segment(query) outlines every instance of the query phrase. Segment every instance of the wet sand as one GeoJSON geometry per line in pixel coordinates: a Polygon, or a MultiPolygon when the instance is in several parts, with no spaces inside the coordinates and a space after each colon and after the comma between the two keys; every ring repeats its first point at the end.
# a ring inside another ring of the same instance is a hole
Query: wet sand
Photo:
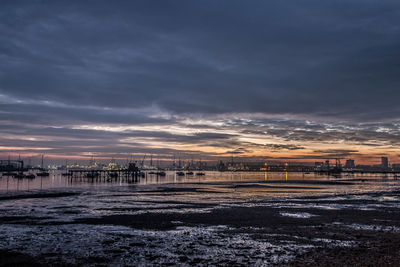
{"type": "MultiPolygon", "coordinates": [[[[122,204],[132,203],[126,206],[108,207],[111,201],[107,199],[96,210],[83,208],[75,202],[64,207],[60,204],[77,198],[91,196],[90,200],[97,201],[104,197],[88,192],[67,192],[32,194],[30,199],[18,195],[0,198],[1,203],[16,201],[34,201],[50,199],[56,201],[53,209],[35,214],[8,214],[2,210],[0,237],[8,238],[10,250],[6,250],[4,243],[0,252],[1,266],[23,266],[27,262],[42,266],[150,266],[165,266],[169,265],[190,266],[267,266],[271,265],[304,266],[396,266],[400,259],[400,190],[374,192],[339,194],[335,193],[299,196],[288,198],[253,198],[246,201],[223,202],[223,191],[213,191],[195,184],[188,184],[183,187],[166,186],[115,192],[113,196],[123,198],[122,204]],[[211,201],[214,197],[221,198],[221,202],[211,201]],[[138,195],[142,198],[132,200],[133,195],[138,195]],[[53,244],[62,244],[53,249],[53,244]],[[43,246],[36,249],[30,246],[43,246]],[[21,238],[15,242],[15,237],[21,238]]],[[[321,185],[330,186],[342,183],[333,181],[331,183],[321,182],[294,182],[284,186],[273,183],[248,183],[220,184],[225,189],[253,190],[265,189],[271,192],[282,187],[288,192],[293,189],[301,190],[308,185],[307,190],[319,190],[321,185]]],[[[348,185],[354,182],[346,181],[348,185]]]]}

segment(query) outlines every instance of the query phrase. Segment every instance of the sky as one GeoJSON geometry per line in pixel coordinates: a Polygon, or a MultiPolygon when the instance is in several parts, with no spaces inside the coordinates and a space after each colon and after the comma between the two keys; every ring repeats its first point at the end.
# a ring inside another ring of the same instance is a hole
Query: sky
{"type": "Polygon", "coordinates": [[[19,155],[38,159],[43,153],[50,161],[91,159],[92,155],[100,159],[142,158],[145,153],[161,160],[171,158],[214,160],[234,157],[249,160],[316,161],[332,158],[355,159],[357,163],[379,163],[381,156],[388,156],[392,163],[400,162],[400,2],[396,0],[305,0],[300,1],[262,0],[240,1],[231,0],[111,1],[4,1],[0,2],[0,158],[19,155]]]}

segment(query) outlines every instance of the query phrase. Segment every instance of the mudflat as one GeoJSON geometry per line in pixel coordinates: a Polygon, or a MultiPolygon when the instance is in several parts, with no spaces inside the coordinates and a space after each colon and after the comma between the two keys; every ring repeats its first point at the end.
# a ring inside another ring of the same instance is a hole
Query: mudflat
{"type": "MultiPolygon", "coordinates": [[[[223,191],[232,188],[243,190],[256,190],[258,195],[274,192],[283,185],[248,183],[238,183],[234,185],[222,184],[223,190],[212,191],[202,185],[191,184],[181,187],[165,186],[142,190],[137,188],[120,192],[106,191],[101,193],[85,192],[68,192],[48,193],[29,197],[0,198],[2,206],[0,224],[2,266],[29,266],[24,263],[31,263],[35,266],[142,266],[146,265],[213,266],[361,266],[396,266],[400,257],[400,191],[391,189],[377,192],[355,192],[343,194],[313,194],[280,198],[265,197],[237,199],[228,198],[223,191]],[[29,205],[25,212],[11,212],[11,205],[29,205]]],[[[318,190],[319,186],[336,186],[336,183],[297,183],[288,183],[286,192],[309,185],[308,190],[318,190]]],[[[249,194],[254,191],[240,191],[241,194],[249,194]]]]}

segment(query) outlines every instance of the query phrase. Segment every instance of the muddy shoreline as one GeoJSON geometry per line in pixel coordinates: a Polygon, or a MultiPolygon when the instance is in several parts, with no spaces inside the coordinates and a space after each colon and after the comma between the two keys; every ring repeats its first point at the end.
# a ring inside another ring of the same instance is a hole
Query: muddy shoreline
{"type": "MultiPolygon", "coordinates": [[[[109,207],[110,202],[101,195],[73,192],[44,193],[2,197],[0,204],[11,207],[14,201],[20,205],[37,203],[27,214],[0,211],[0,235],[3,239],[0,249],[0,266],[162,266],[172,265],[187,266],[273,266],[394,266],[400,261],[400,192],[396,190],[364,193],[313,195],[280,199],[270,199],[241,202],[211,203],[203,200],[223,193],[192,186],[181,188],[164,187],[157,189],[112,194],[122,198],[122,207],[109,207]],[[104,201],[95,209],[89,208],[83,204],[64,204],[90,196],[92,201],[104,201]],[[184,194],[195,194],[194,196],[207,196],[201,201],[195,201],[191,198],[178,199],[184,194]],[[156,196],[162,194],[160,200],[143,198],[156,196]],[[46,207],[50,200],[54,202],[54,208],[46,207]],[[140,198],[132,200],[138,193],[140,198]]],[[[264,188],[264,184],[238,184],[230,186],[246,190],[250,188],[264,188]]],[[[289,188],[302,186],[289,184],[289,188]]]]}

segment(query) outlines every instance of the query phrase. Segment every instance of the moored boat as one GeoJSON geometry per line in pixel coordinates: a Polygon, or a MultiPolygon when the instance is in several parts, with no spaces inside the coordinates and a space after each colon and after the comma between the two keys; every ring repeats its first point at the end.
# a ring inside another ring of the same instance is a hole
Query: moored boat
{"type": "Polygon", "coordinates": [[[31,173],[24,176],[29,179],[34,179],[36,176],[33,174],[31,173]]]}
{"type": "Polygon", "coordinates": [[[18,174],[15,172],[5,172],[1,175],[6,176],[14,176],[18,174]]]}
{"type": "Polygon", "coordinates": [[[15,178],[22,179],[20,178],[25,178],[26,177],[23,173],[19,173],[13,176],[15,178]]]}

